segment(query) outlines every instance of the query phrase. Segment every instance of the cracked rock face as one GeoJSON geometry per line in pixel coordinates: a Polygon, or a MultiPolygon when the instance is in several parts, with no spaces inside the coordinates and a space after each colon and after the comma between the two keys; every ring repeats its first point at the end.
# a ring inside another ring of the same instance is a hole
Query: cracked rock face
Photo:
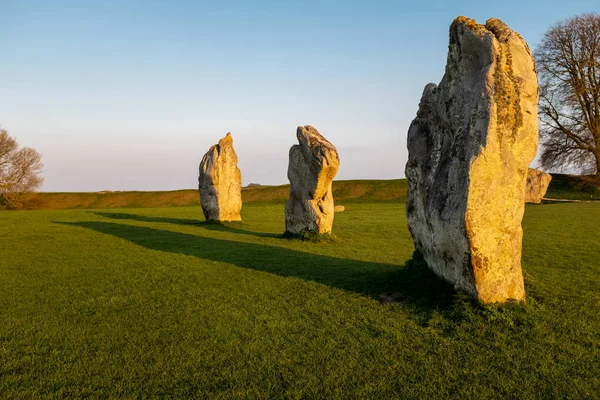
{"type": "Polygon", "coordinates": [[[523,300],[525,296],[521,266],[522,233],[521,222],[523,217],[528,166],[536,154],[538,139],[537,113],[538,87],[534,61],[525,41],[498,19],[489,19],[484,26],[464,17],[458,17],[451,25],[448,57],[445,74],[439,85],[429,84],[425,87],[416,117],[409,128],[408,137],[409,158],[405,172],[409,182],[406,206],[408,225],[416,248],[424,257],[428,265],[436,274],[485,303],[503,302],[509,299],[523,300]]]}
{"type": "Polygon", "coordinates": [[[238,159],[233,147],[233,140],[229,132],[224,138],[220,139],[218,144],[212,146],[202,159],[199,169],[199,190],[202,209],[206,219],[214,221],[241,221],[240,211],[242,207],[241,188],[241,173],[237,165],[238,159]]]}
{"type": "Polygon", "coordinates": [[[548,173],[535,169],[529,168],[527,177],[526,190],[526,194],[525,201],[528,203],[540,203],[546,192],[553,177],[548,173]]]}
{"type": "Polygon", "coordinates": [[[339,158],[336,148],[321,135],[313,126],[298,126],[297,131],[298,144],[291,147],[289,155],[288,178],[290,182],[290,195],[285,207],[285,215],[286,231],[295,234],[307,229],[322,234],[331,232],[334,218],[334,204],[332,192],[332,181],[339,168],[339,158]]]}

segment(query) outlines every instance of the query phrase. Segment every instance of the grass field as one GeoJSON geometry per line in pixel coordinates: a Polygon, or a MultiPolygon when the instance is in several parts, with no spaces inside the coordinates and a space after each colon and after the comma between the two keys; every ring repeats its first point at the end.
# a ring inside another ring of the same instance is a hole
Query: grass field
{"type": "Polygon", "coordinates": [[[133,209],[0,212],[0,398],[145,398],[150,397],[195,398],[516,398],[599,398],[600,384],[600,203],[532,205],[526,207],[523,261],[528,302],[497,307],[476,305],[430,275],[413,255],[402,203],[348,203],[346,213],[336,214],[334,243],[314,243],[280,238],[284,228],[282,204],[245,204],[242,224],[213,225],[200,221],[200,207],[133,209]]]}

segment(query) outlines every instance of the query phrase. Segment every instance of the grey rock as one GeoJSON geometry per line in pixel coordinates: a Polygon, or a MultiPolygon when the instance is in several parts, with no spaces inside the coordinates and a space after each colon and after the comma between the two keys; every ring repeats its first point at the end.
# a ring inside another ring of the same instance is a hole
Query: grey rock
{"type": "Polygon", "coordinates": [[[339,157],[336,148],[321,135],[314,127],[308,125],[297,127],[297,136],[299,144],[292,146],[289,153],[288,178],[290,182],[290,195],[286,203],[285,212],[286,231],[291,233],[296,234],[306,229],[321,234],[331,232],[334,218],[334,205],[331,187],[334,178],[339,168],[339,157]]]}
{"type": "Polygon", "coordinates": [[[525,41],[498,19],[489,19],[484,26],[464,17],[458,17],[451,25],[446,72],[439,85],[429,84],[425,87],[416,117],[409,128],[408,137],[409,159],[405,168],[409,184],[406,205],[408,225],[416,248],[423,256],[428,265],[436,274],[484,303],[503,302],[509,299],[523,300],[525,296],[521,266],[522,233],[521,222],[524,210],[525,188],[528,166],[536,154],[538,140],[537,113],[538,87],[534,61],[525,41]]]}
{"type": "Polygon", "coordinates": [[[242,207],[241,187],[241,173],[237,165],[238,159],[233,147],[233,140],[229,132],[224,138],[220,139],[218,144],[211,146],[208,152],[204,155],[199,168],[199,190],[202,209],[205,219],[215,221],[241,221],[240,211],[242,207]]]}
{"type": "Polygon", "coordinates": [[[546,193],[552,178],[551,174],[535,169],[529,168],[527,177],[526,190],[526,194],[525,201],[528,203],[541,203],[543,198],[546,193]]]}

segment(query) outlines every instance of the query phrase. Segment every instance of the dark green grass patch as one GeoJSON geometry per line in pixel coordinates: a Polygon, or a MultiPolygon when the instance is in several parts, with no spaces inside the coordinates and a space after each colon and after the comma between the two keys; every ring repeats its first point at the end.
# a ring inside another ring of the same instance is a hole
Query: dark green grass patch
{"type": "Polygon", "coordinates": [[[579,176],[559,174],[552,174],[552,178],[545,196],[546,198],[591,201],[595,201],[600,200],[600,188],[596,182],[589,176],[579,176]]]}
{"type": "Polygon", "coordinates": [[[5,398],[320,398],[596,398],[600,390],[600,204],[528,205],[525,216],[523,261],[528,302],[501,306],[479,306],[432,275],[414,255],[402,204],[350,204],[344,213],[336,214],[334,233],[340,240],[329,244],[284,239],[283,205],[244,205],[242,224],[208,224],[202,221],[200,207],[149,209],[10,212],[0,214],[0,397],[5,398]]]}

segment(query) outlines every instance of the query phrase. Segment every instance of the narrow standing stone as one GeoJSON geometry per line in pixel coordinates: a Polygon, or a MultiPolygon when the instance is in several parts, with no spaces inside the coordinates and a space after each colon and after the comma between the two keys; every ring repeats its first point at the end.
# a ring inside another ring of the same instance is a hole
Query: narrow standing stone
{"type": "Polygon", "coordinates": [[[208,152],[204,155],[199,168],[199,191],[203,214],[207,220],[218,221],[241,221],[240,211],[242,207],[241,188],[241,173],[237,165],[238,159],[233,147],[233,141],[230,132],[215,145],[211,146],[208,152]]]}

